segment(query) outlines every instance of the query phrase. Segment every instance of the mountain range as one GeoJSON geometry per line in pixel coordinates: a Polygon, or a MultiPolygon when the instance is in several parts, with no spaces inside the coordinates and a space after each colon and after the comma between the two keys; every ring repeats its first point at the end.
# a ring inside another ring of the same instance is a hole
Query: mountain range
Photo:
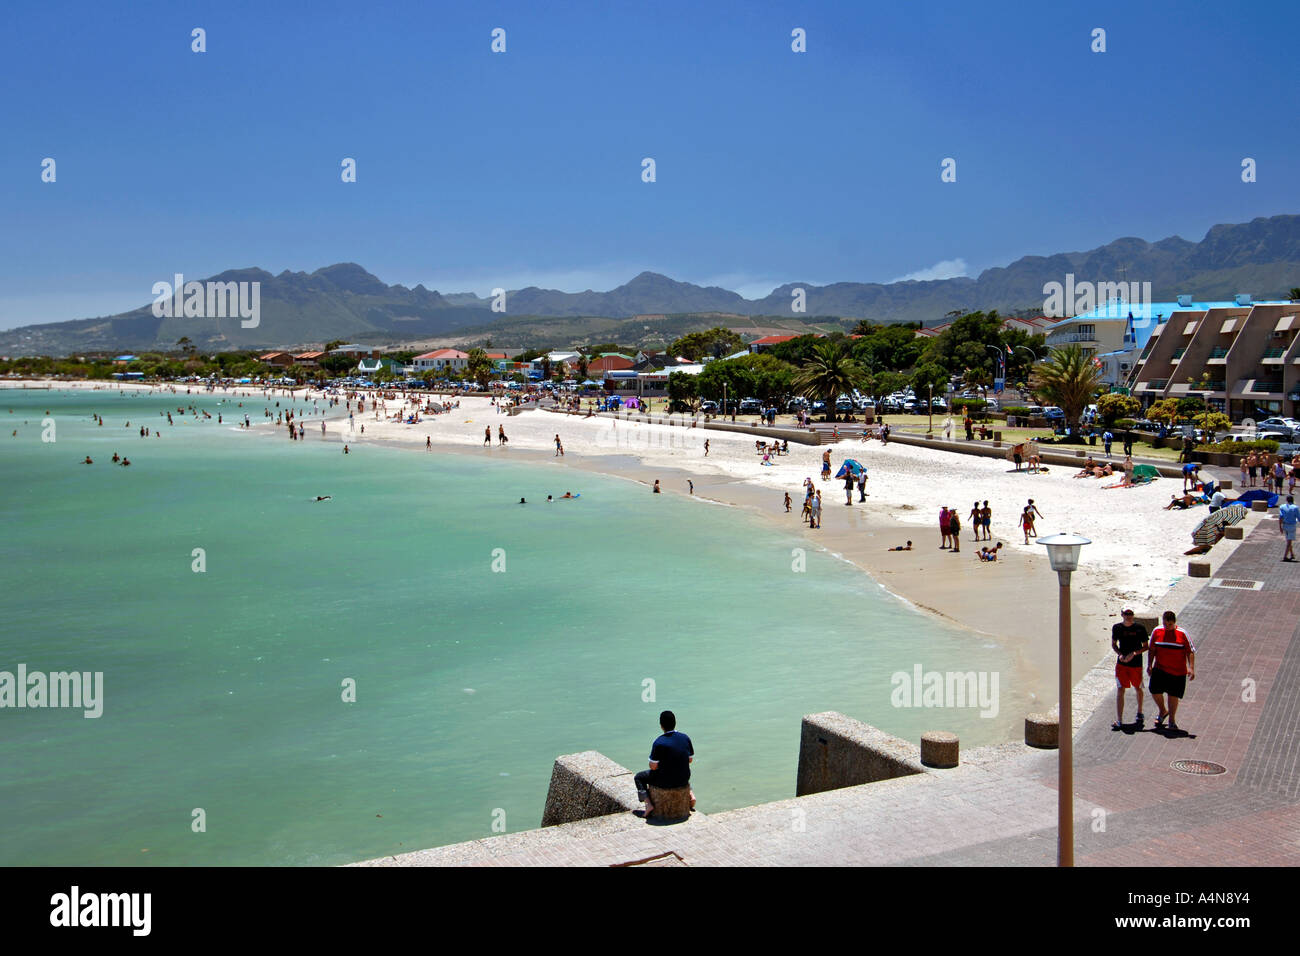
{"type": "Polygon", "coordinates": [[[1088,251],[1024,257],[1007,266],[987,269],[976,278],[870,283],[842,282],[823,286],[790,281],[760,299],[747,299],[729,289],[699,286],[647,271],[611,291],[569,293],[532,287],[506,292],[504,313],[491,311],[492,300],[469,293],[442,293],[419,286],[388,285],[356,263],[334,264],[309,273],[284,271],[275,275],[259,268],[229,270],[204,281],[261,283],[261,316],[256,328],[243,328],[238,318],[155,317],[150,303],[118,315],[28,326],[0,332],[0,353],[15,355],[62,355],[89,351],[169,349],[185,335],[202,351],[317,345],[337,338],[389,344],[493,337],[500,343],[515,344],[511,329],[538,328],[538,318],[573,320],[547,326],[575,340],[546,343],[561,347],[621,328],[633,317],[710,313],[769,318],[796,326],[808,316],[937,323],[952,309],[1016,311],[1042,309],[1044,285],[1074,274],[1076,282],[1150,281],[1154,300],[1169,300],[1185,292],[1203,301],[1248,292],[1260,299],[1279,297],[1300,283],[1300,215],[1279,215],[1244,223],[1212,226],[1199,243],[1174,236],[1153,243],[1125,237],[1088,251]],[[804,289],[804,313],[793,312],[794,294],[804,289]]]}

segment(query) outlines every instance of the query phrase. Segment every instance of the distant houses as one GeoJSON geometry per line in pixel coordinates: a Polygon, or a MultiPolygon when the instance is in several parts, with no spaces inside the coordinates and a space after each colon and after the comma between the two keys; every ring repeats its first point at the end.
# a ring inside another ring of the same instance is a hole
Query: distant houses
{"type": "Polygon", "coordinates": [[[411,360],[410,367],[417,375],[426,371],[462,371],[468,367],[469,354],[454,348],[439,349],[416,356],[411,360]]]}

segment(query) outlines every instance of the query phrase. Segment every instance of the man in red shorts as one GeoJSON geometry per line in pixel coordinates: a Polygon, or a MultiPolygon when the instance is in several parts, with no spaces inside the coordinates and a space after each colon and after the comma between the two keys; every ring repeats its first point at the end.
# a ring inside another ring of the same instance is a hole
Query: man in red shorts
{"type": "Polygon", "coordinates": [[[1195,649],[1184,631],[1176,625],[1176,616],[1171,610],[1163,613],[1163,626],[1155,629],[1151,634],[1150,649],[1147,671],[1150,676],[1149,689],[1160,712],[1155,722],[1155,728],[1160,730],[1166,719],[1168,729],[1177,733],[1176,714],[1180,700],[1184,696],[1186,681],[1195,679],[1195,649]]]}
{"type": "Polygon", "coordinates": [[[1112,730],[1123,730],[1125,688],[1134,688],[1136,695],[1137,705],[1136,728],[1141,729],[1144,723],[1142,678],[1143,652],[1148,649],[1148,636],[1144,625],[1136,623],[1133,609],[1125,609],[1122,613],[1122,622],[1112,626],[1112,647],[1117,655],[1115,671],[1117,682],[1116,704],[1117,708],[1117,719],[1112,726],[1112,730]]]}

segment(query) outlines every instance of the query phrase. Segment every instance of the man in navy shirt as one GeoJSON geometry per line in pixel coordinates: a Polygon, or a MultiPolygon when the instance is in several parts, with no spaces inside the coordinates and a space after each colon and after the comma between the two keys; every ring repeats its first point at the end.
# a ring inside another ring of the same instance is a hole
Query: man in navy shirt
{"type": "MultiPolygon", "coordinates": [[[[636,774],[634,779],[639,801],[645,804],[644,815],[649,816],[653,811],[653,805],[649,802],[648,786],[653,785],[662,789],[673,789],[688,786],[690,777],[690,765],[693,760],[693,746],[688,736],[675,730],[676,722],[674,713],[666,710],[660,714],[660,725],[664,733],[654,741],[649,759],[649,769],[636,774]]],[[[695,800],[692,792],[691,803],[693,810],[695,800]]]]}

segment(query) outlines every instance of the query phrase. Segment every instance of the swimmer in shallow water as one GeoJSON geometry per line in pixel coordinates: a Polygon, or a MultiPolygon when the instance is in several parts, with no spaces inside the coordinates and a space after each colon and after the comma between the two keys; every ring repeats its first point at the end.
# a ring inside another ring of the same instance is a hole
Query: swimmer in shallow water
{"type": "Polygon", "coordinates": [[[84,464],[88,464],[86,465],[93,464],[93,463],[92,459],[88,456],[84,459],[83,465],[84,464]]]}
{"type": "Polygon", "coordinates": [[[319,501],[330,500],[333,496],[327,495],[325,496],[316,496],[315,500],[319,502],[319,501]]]}

